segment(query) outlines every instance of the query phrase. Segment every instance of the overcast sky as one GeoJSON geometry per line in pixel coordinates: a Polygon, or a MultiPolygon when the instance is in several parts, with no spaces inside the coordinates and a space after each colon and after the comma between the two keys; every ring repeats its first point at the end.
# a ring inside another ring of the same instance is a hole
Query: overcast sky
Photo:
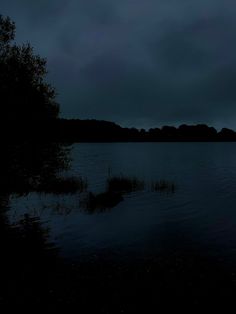
{"type": "Polygon", "coordinates": [[[150,127],[166,124],[197,123],[205,123],[220,127],[224,126],[236,128],[236,0],[86,0],[0,0],[0,13],[11,17],[17,23],[17,43],[30,42],[35,48],[35,52],[47,58],[49,71],[48,80],[55,86],[58,93],[58,101],[61,105],[61,116],[69,118],[91,118],[111,120],[125,126],[150,127]]]}

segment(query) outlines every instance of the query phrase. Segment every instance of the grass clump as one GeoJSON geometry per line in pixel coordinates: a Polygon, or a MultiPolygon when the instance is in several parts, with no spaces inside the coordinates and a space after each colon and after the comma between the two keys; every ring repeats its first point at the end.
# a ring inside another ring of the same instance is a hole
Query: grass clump
{"type": "Polygon", "coordinates": [[[174,193],[176,189],[176,185],[172,182],[165,180],[159,180],[161,181],[153,182],[151,186],[152,190],[153,191],[157,192],[161,192],[174,193]]]}
{"type": "Polygon", "coordinates": [[[135,177],[118,176],[116,177],[112,177],[108,178],[107,183],[107,191],[112,192],[121,192],[126,193],[135,191],[142,190],[145,188],[145,182],[135,177]]]}

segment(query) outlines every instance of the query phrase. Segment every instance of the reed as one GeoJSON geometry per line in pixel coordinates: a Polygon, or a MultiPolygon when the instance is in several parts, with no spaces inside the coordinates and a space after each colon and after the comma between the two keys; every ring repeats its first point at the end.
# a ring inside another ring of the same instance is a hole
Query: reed
{"type": "Polygon", "coordinates": [[[142,180],[135,177],[130,177],[121,175],[119,176],[109,177],[107,180],[107,191],[114,192],[123,192],[123,193],[143,190],[145,187],[145,182],[142,180]]]}
{"type": "Polygon", "coordinates": [[[165,180],[158,180],[160,181],[152,182],[151,187],[152,191],[159,192],[161,192],[174,193],[176,189],[176,185],[172,182],[165,180]]]}

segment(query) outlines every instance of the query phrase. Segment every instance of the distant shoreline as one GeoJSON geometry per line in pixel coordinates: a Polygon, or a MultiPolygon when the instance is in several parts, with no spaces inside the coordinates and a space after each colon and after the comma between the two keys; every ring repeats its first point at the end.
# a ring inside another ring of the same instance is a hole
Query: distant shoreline
{"type": "Polygon", "coordinates": [[[23,121],[0,121],[0,139],[4,141],[38,140],[47,142],[50,141],[70,143],[109,143],[122,142],[126,143],[137,142],[147,142],[152,143],[161,142],[167,142],[171,143],[178,142],[236,142],[236,131],[226,128],[224,128],[218,131],[213,127],[208,126],[204,124],[192,125],[183,124],[178,127],[170,126],[165,126],[158,128],[151,128],[148,130],[132,128],[125,128],[113,122],[100,120],[60,119],[51,120],[23,121]]]}

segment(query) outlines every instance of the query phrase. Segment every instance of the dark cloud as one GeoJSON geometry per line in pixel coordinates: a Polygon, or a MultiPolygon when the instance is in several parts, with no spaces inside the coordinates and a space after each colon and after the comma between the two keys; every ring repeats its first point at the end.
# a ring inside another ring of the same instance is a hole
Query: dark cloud
{"type": "Polygon", "coordinates": [[[1,0],[1,13],[12,17],[17,22],[17,36],[18,42],[30,41],[38,52],[48,58],[49,78],[58,90],[58,99],[61,104],[62,114],[66,117],[94,118],[114,120],[124,125],[149,126],[164,124],[195,123],[205,122],[220,127],[226,125],[236,128],[236,94],[235,90],[236,76],[236,5],[234,0],[158,0],[122,0],[118,1],[112,0],[47,0],[35,1],[1,0]]]}

